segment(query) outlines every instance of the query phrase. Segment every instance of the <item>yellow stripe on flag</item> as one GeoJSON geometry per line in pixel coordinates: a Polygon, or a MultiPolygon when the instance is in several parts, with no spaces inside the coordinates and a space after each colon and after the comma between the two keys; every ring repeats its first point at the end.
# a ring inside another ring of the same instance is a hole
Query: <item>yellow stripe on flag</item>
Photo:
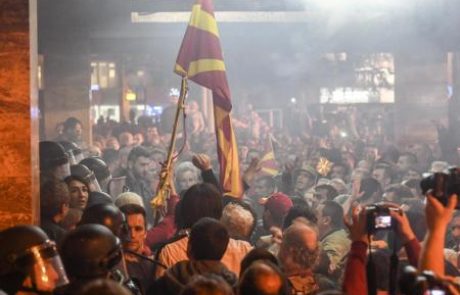
{"type": "Polygon", "coordinates": [[[262,171],[270,175],[274,176],[278,174],[278,170],[273,168],[263,167],[265,168],[261,168],[261,172],[262,171]]]}
{"type": "Polygon", "coordinates": [[[273,160],[275,159],[274,154],[273,152],[270,152],[266,154],[260,159],[260,163],[261,162],[268,160],[273,160]]]}
{"type": "Polygon", "coordinates": [[[193,61],[190,63],[188,71],[188,77],[190,78],[196,75],[204,72],[215,71],[225,71],[225,65],[223,61],[222,60],[214,59],[198,59],[200,60],[193,61]]]}
{"type": "Polygon", "coordinates": [[[196,3],[193,7],[191,17],[189,24],[189,25],[197,28],[201,30],[206,31],[216,36],[217,37],[219,37],[219,33],[216,21],[213,15],[212,15],[205,11],[201,9],[201,5],[196,3]]]}
{"type": "Polygon", "coordinates": [[[214,111],[216,128],[217,136],[218,146],[221,150],[226,163],[224,173],[220,176],[222,176],[224,189],[226,189],[227,194],[237,198],[241,196],[243,192],[242,190],[239,169],[239,164],[238,151],[236,143],[236,139],[235,134],[231,125],[230,124],[231,132],[231,138],[228,142],[224,135],[222,128],[222,124],[225,119],[231,120],[230,114],[226,111],[218,106],[214,105],[214,111]]]}

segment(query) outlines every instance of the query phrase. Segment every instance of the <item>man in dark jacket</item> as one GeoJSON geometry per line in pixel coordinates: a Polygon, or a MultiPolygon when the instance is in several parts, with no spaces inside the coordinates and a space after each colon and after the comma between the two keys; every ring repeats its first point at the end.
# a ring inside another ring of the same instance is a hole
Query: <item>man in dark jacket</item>
{"type": "Polygon", "coordinates": [[[203,218],[194,224],[191,230],[187,249],[187,253],[190,260],[179,262],[166,271],[164,275],[155,282],[148,294],[180,294],[186,285],[197,275],[213,274],[222,277],[231,286],[235,286],[237,280],[235,274],[228,270],[226,266],[220,262],[227,248],[229,240],[229,235],[227,229],[217,220],[210,218],[203,218]]]}
{"type": "Polygon", "coordinates": [[[125,185],[129,191],[137,193],[138,195],[142,197],[146,214],[147,222],[150,226],[154,224],[153,216],[153,212],[151,208],[150,202],[154,194],[151,188],[149,181],[152,181],[149,177],[149,170],[153,162],[152,157],[152,153],[146,148],[142,146],[139,146],[132,149],[128,156],[128,168],[126,176],[126,181],[125,185]]]}

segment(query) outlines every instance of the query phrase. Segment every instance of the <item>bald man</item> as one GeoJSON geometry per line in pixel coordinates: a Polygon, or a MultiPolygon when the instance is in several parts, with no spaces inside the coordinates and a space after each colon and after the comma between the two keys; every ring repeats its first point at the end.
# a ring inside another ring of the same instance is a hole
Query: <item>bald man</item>
{"type": "Polygon", "coordinates": [[[268,261],[256,261],[251,264],[243,274],[238,287],[238,295],[252,295],[256,294],[261,295],[286,295],[290,294],[288,290],[285,277],[278,267],[268,261]]]}
{"type": "Polygon", "coordinates": [[[284,231],[279,253],[278,257],[284,269],[285,273],[288,278],[288,282],[294,294],[308,294],[327,290],[335,289],[334,283],[321,275],[313,272],[319,257],[319,252],[318,233],[316,229],[304,223],[295,223],[284,231]]]}

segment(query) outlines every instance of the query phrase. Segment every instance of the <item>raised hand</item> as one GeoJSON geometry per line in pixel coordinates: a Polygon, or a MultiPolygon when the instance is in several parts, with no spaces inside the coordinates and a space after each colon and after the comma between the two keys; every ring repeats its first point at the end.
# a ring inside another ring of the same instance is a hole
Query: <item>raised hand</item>
{"type": "Polygon", "coordinates": [[[346,216],[344,218],[344,222],[349,230],[350,234],[350,239],[354,242],[363,242],[367,244],[368,242],[367,227],[367,223],[366,210],[362,207],[358,205],[352,208],[351,219],[346,216]]]}
{"type": "Polygon", "coordinates": [[[448,225],[452,218],[453,213],[457,204],[457,195],[450,196],[447,206],[445,206],[429,192],[427,196],[427,201],[425,209],[425,212],[428,230],[432,232],[437,230],[441,230],[445,231],[448,225]]]}
{"type": "Polygon", "coordinates": [[[207,171],[212,169],[211,161],[209,157],[205,154],[195,154],[192,159],[192,163],[199,169],[202,171],[207,171]]]}

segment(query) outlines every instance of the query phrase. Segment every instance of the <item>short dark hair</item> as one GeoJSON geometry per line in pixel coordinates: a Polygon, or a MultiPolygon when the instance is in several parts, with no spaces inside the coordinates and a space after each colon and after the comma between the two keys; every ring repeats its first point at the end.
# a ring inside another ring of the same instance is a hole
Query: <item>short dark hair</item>
{"type": "Polygon", "coordinates": [[[82,125],[81,121],[74,117],[70,117],[66,119],[63,124],[63,131],[65,132],[67,130],[75,128],[78,124],[82,125]]]}
{"type": "Polygon", "coordinates": [[[389,193],[390,192],[394,193],[397,198],[398,199],[393,201],[400,204],[403,199],[410,199],[415,198],[415,197],[411,190],[408,186],[401,184],[396,184],[389,186],[385,191],[385,193],[389,193]]]}
{"type": "Polygon", "coordinates": [[[302,217],[314,224],[317,224],[317,218],[315,214],[308,205],[304,204],[306,205],[294,205],[288,212],[284,219],[283,226],[283,230],[287,228],[292,225],[293,221],[297,218],[302,217]]]}
{"type": "Polygon", "coordinates": [[[221,260],[227,248],[230,238],[227,230],[223,224],[217,220],[209,217],[204,217],[194,224],[191,229],[189,240],[190,250],[194,260],[221,260]]]}
{"type": "Polygon", "coordinates": [[[338,202],[332,201],[326,201],[322,203],[323,207],[322,217],[326,217],[326,216],[331,218],[331,223],[333,227],[342,227],[343,225],[343,218],[344,214],[342,206],[337,203],[338,202]]]}
{"type": "Polygon", "coordinates": [[[181,201],[179,202],[178,207],[175,213],[178,217],[178,225],[180,229],[185,229],[190,228],[200,219],[204,217],[210,217],[219,220],[222,215],[223,207],[221,194],[214,185],[206,183],[200,183],[192,186],[186,191],[181,201]]]}
{"type": "Polygon", "coordinates": [[[128,162],[135,162],[139,157],[143,157],[150,158],[152,154],[152,152],[147,148],[143,146],[135,146],[130,152],[128,156],[128,162]]]}
{"type": "Polygon", "coordinates": [[[62,205],[70,203],[70,195],[67,184],[61,180],[52,179],[44,182],[40,187],[40,205],[41,213],[40,211],[42,217],[51,218],[57,215],[61,210],[62,205]]]}
{"type": "Polygon", "coordinates": [[[137,204],[127,204],[123,206],[122,206],[119,208],[122,213],[126,216],[126,218],[130,215],[141,214],[144,218],[145,227],[147,224],[146,216],[146,212],[144,208],[141,206],[137,204]]]}
{"type": "Polygon", "coordinates": [[[364,193],[360,200],[365,201],[372,197],[373,194],[376,193],[380,194],[382,193],[382,189],[380,184],[376,179],[368,177],[361,180],[360,191],[360,192],[364,192],[364,193]]]}
{"type": "Polygon", "coordinates": [[[102,157],[103,161],[107,164],[109,164],[113,163],[119,159],[119,151],[114,149],[113,149],[109,148],[111,149],[104,149],[103,152],[102,157]]]}
{"type": "Polygon", "coordinates": [[[82,183],[86,186],[88,191],[90,191],[89,186],[89,182],[84,178],[77,175],[71,175],[67,177],[64,180],[67,185],[71,185],[69,184],[73,181],[78,181],[82,183]]]}
{"type": "Polygon", "coordinates": [[[383,170],[386,177],[390,178],[390,183],[392,182],[394,178],[394,174],[393,170],[390,165],[384,163],[380,163],[376,165],[373,170],[381,169],[383,170]]]}
{"type": "Polygon", "coordinates": [[[339,195],[339,194],[335,188],[332,185],[328,184],[323,184],[316,186],[315,190],[321,189],[325,189],[327,192],[326,199],[328,200],[332,200],[339,195]]]}

